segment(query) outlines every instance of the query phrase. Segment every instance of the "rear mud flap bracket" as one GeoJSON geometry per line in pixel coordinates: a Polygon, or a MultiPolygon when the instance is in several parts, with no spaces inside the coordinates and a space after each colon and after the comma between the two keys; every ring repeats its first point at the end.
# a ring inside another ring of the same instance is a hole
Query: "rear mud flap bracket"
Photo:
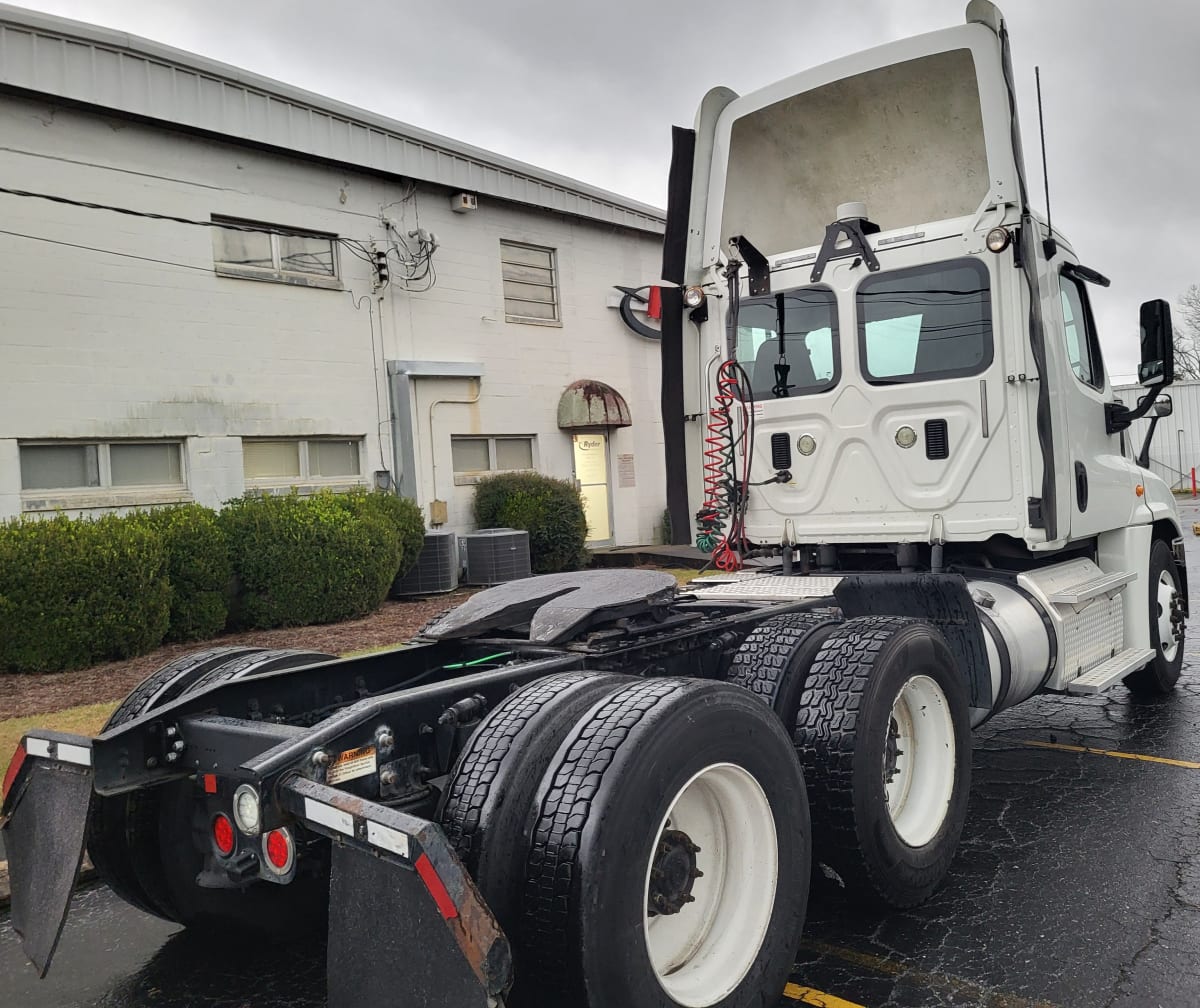
{"type": "Polygon", "coordinates": [[[329,1008],[355,1008],[376,1004],[457,1008],[492,1008],[501,1004],[513,978],[509,943],[442,832],[436,824],[301,778],[295,778],[280,786],[281,803],[312,829],[332,838],[327,975],[329,1008]]]}

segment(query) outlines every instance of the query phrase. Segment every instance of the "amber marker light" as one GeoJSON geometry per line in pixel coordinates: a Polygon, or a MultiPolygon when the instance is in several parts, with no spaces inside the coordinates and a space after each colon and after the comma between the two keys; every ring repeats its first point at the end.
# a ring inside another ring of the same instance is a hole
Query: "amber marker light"
{"type": "Polygon", "coordinates": [[[1144,485],[1138,484],[1135,488],[1135,495],[1140,498],[1144,496],[1144,485]]]}

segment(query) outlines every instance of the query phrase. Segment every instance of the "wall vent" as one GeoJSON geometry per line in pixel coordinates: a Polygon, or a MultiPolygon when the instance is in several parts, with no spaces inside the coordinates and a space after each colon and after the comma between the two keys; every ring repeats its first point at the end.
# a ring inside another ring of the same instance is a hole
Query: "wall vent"
{"type": "Polygon", "coordinates": [[[494,585],[531,576],[528,532],[505,528],[480,530],[462,537],[465,551],[466,583],[474,585],[494,585]]]}
{"type": "Polygon", "coordinates": [[[948,428],[946,419],[934,419],[926,421],[924,426],[926,453],[927,458],[938,460],[949,458],[948,428]]]}
{"type": "Polygon", "coordinates": [[[426,531],[423,547],[415,565],[404,575],[395,579],[389,594],[393,596],[408,596],[434,594],[452,591],[459,586],[459,564],[457,536],[453,531],[426,531]]]}
{"type": "Polygon", "coordinates": [[[776,471],[789,470],[792,464],[791,445],[790,435],[782,432],[771,434],[771,452],[772,466],[776,471]]]}

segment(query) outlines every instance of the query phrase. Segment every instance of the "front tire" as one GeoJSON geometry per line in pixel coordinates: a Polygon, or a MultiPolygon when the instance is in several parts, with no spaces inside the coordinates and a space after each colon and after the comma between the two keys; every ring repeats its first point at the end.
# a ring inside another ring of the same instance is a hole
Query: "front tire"
{"type": "Polygon", "coordinates": [[[866,900],[902,909],[927,901],[947,875],[965,821],[970,779],[971,741],[966,684],[941,633],[927,623],[902,617],[876,616],[849,620],[831,634],[811,667],[797,717],[796,745],[810,790],[816,860],[833,868],[849,891],[866,900]]]}
{"type": "Polygon", "coordinates": [[[1161,540],[1155,540],[1151,547],[1148,572],[1149,589],[1148,612],[1150,643],[1156,654],[1148,664],[1125,678],[1125,685],[1136,694],[1147,696],[1166,695],[1173,691],[1180,677],[1184,651],[1182,627],[1177,638],[1175,630],[1180,595],[1178,570],[1168,545],[1161,540]]]}
{"type": "Polygon", "coordinates": [[[704,680],[653,679],[624,687],[591,708],[563,743],[542,780],[534,816],[519,941],[528,969],[517,990],[530,1004],[600,1008],[622,1004],[661,1008],[748,1008],[775,1001],[787,978],[803,926],[810,870],[809,819],[803,779],[788,737],[770,709],[744,690],[704,680]]]}

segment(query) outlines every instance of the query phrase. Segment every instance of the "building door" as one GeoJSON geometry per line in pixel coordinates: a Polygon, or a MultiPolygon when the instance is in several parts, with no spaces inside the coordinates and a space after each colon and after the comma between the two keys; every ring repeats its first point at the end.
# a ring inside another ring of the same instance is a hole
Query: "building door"
{"type": "Polygon", "coordinates": [[[587,545],[608,545],[613,540],[611,519],[607,433],[585,433],[573,435],[573,448],[575,479],[582,496],[588,525],[587,545]]]}

